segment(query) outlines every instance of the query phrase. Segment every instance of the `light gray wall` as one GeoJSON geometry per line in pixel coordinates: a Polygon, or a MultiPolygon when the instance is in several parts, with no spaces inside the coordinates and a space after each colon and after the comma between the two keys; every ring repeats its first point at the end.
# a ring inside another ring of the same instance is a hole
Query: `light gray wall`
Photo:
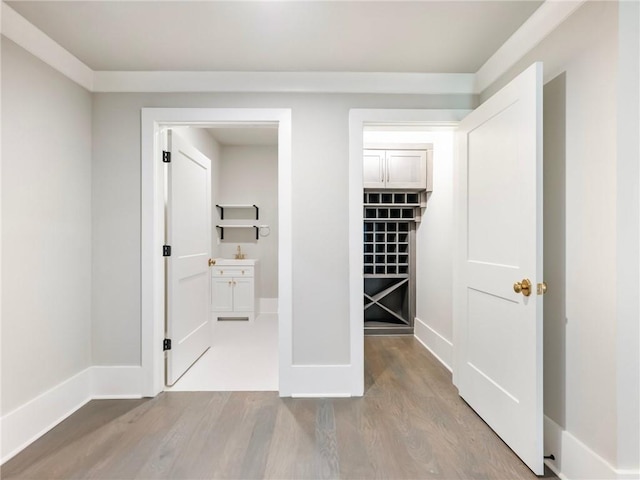
{"type": "Polygon", "coordinates": [[[91,238],[91,94],[2,36],[2,152],[3,164],[2,187],[2,402],[3,415],[90,366],[91,238]]]}
{"type": "Polygon", "coordinates": [[[106,174],[100,178],[103,187],[94,192],[94,202],[102,207],[94,210],[94,222],[107,222],[112,244],[117,246],[120,255],[110,255],[108,248],[96,246],[94,260],[106,266],[95,272],[96,294],[100,296],[98,309],[94,311],[96,328],[109,329],[109,342],[113,349],[103,349],[98,361],[103,364],[140,364],[140,112],[142,107],[235,107],[292,108],[292,127],[293,329],[293,357],[296,364],[344,364],[349,362],[348,210],[348,113],[350,108],[471,108],[477,99],[467,96],[276,94],[94,94],[94,166],[106,174]]]}
{"type": "Polygon", "coordinates": [[[558,206],[546,203],[545,224],[545,250],[549,250],[552,259],[547,259],[545,277],[551,291],[545,310],[545,414],[611,464],[616,465],[617,450],[616,361],[616,206],[616,92],[618,12],[616,2],[587,2],[574,14],[497,82],[481,95],[482,101],[534,61],[544,61],[546,82],[563,73],[564,78],[547,83],[544,93],[551,97],[545,104],[553,109],[545,114],[545,178],[565,172],[564,186],[558,177],[545,190],[545,195],[558,199],[558,206]],[[564,266],[549,266],[549,260],[564,262],[564,266]],[[565,105],[549,105],[554,98],[565,105]],[[567,244],[563,252],[560,244],[564,240],[567,244]]]}
{"type": "MultiPolygon", "coordinates": [[[[278,146],[223,146],[221,158],[220,181],[220,202],[230,204],[256,204],[259,208],[259,223],[269,226],[270,234],[255,240],[255,230],[234,229],[225,229],[225,239],[221,241],[218,247],[219,255],[224,258],[234,258],[238,244],[248,258],[255,258],[259,260],[258,277],[256,281],[257,296],[261,298],[278,298],[278,146]]],[[[253,214],[253,210],[225,210],[225,219],[240,218],[247,218],[247,213],[253,214]]],[[[214,218],[218,219],[219,210],[214,207],[214,218]]],[[[214,238],[219,238],[218,233],[214,227],[214,238]]]]}

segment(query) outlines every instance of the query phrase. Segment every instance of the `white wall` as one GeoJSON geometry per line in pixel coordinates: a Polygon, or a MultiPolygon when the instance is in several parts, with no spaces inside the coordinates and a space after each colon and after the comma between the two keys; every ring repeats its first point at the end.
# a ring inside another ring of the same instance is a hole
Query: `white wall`
{"type": "MultiPolygon", "coordinates": [[[[220,256],[224,258],[234,258],[238,244],[248,258],[255,258],[259,260],[258,277],[256,281],[257,295],[261,298],[278,298],[278,292],[278,146],[223,146],[221,155],[220,184],[220,202],[228,204],[256,204],[259,208],[259,224],[268,225],[270,233],[268,236],[261,236],[256,240],[254,230],[226,229],[224,233],[225,237],[218,246],[220,256]]],[[[254,214],[253,210],[227,210],[225,212],[225,219],[240,218],[247,218],[247,214],[254,214]]],[[[213,206],[214,218],[218,220],[219,210],[213,206]]],[[[218,231],[214,228],[214,238],[219,239],[218,231]]],[[[268,230],[263,228],[262,234],[266,234],[268,230]]],[[[256,217],[249,217],[250,221],[256,217]]]]}
{"type": "MultiPolygon", "coordinates": [[[[544,61],[546,106],[549,110],[545,115],[545,179],[554,182],[545,187],[545,249],[548,253],[545,275],[550,291],[545,307],[545,415],[566,432],[561,435],[588,456],[594,454],[612,467],[617,464],[617,431],[616,372],[617,368],[616,307],[617,275],[616,271],[617,233],[616,106],[618,7],[615,2],[588,2],[481,96],[482,101],[533,61],[544,61]]],[[[578,466],[568,464],[561,451],[554,451],[563,472],[570,478],[575,478],[578,466]]],[[[578,475],[597,476],[599,472],[586,470],[578,475]]]]}
{"type": "Polygon", "coordinates": [[[434,147],[433,160],[433,191],[430,195],[420,223],[416,231],[416,313],[415,336],[446,364],[451,369],[452,343],[452,309],[453,181],[453,132],[387,131],[364,131],[364,142],[393,143],[432,143],[434,147]]]}
{"type": "Polygon", "coordinates": [[[106,340],[115,347],[105,350],[99,361],[104,364],[140,364],[140,275],[140,108],[145,107],[224,107],[292,108],[293,204],[293,361],[297,364],[349,364],[348,211],[348,113],[350,108],[471,108],[476,98],[466,96],[315,94],[94,94],[94,165],[109,172],[100,180],[105,184],[94,201],[103,205],[112,204],[101,215],[112,221],[112,243],[127,251],[112,257],[105,248],[96,253],[109,268],[95,272],[95,281],[101,285],[100,311],[96,313],[96,321],[109,327],[110,337],[106,340]]]}
{"type": "Polygon", "coordinates": [[[7,413],[90,366],[91,360],[90,318],[91,312],[91,94],[3,37],[2,42],[2,168],[2,260],[2,415],[7,413]]]}

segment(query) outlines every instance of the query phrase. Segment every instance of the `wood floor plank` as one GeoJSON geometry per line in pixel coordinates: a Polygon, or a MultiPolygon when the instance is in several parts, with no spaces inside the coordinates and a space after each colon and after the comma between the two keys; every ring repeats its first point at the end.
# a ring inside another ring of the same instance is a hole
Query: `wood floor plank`
{"type": "MultiPolygon", "coordinates": [[[[451,373],[412,337],[379,337],[365,337],[365,394],[362,398],[320,399],[279,398],[276,392],[166,392],[153,399],[135,400],[108,400],[91,402],[4,465],[1,470],[2,479],[192,479],[448,479],[533,480],[537,478],[464,401],[452,384],[451,373]]],[[[549,471],[546,478],[556,478],[549,471]]]]}

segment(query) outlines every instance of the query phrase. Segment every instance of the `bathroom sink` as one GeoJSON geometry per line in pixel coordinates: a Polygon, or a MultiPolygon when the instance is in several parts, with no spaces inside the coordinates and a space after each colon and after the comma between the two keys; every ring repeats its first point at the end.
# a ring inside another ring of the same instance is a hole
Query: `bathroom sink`
{"type": "Polygon", "coordinates": [[[258,261],[255,259],[234,259],[216,258],[215,261],[216,261],[215,266],[250,266],[254,265],[258,261]]]}

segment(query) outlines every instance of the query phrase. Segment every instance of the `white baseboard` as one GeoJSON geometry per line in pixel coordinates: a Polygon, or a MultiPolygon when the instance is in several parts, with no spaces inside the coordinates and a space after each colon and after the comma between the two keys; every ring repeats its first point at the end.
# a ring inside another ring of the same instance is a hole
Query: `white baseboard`
{"type": "Polygon", "coordinates": [[[2,438],[0,463],[3,464],[91,400],[91,366],[3,416],[0,421],[1,438],[2,438]]]}
{"type": "Polygon", "coordinates": [[[79,409],[93,399],[120,398],[141,398],[141,366],[95,366],[89,367],[8,413],[0,418],[1,443],[0,448],[0,464],[3,464],[79,409]]]}
{"type": "Polygon", "coordinates": [[[277,313],[278,311],[278,298],[258,298],[258,314],[277,313]]]}
{"type": "Polygon", "coordinates": [[[142,370],[141,366],[94,366],[92,369],[92,399],[99,399],[137,398],[141,398],[142,384],[141,380],[142,370]]]}
{"type": "Polygon", "coordinates": [[[450,371],[452,372],[453,344],[448,340],[417,317],[416,316],[414,323],[414,337],[421,343],[450,371]]]}
{"type": "Polygon", "coordinates": [[[353,376],[351,365],[294,365],[289,368],[288,374],[284,375],[280,373],[281,382],[283,378],[289,379],[291,386],[295,386],[295,391],[289,386],[280,384],[280,395],[300,398],[305,397],[351,397],[351,393],[353,376]]]}
{"type": "Polygon", "coordinates": [[[640,471],[617,470],[610,464],[569,432],[565,430],[551,419],[545,415],[544,420],[544,449],[545,455],[554,454],[555,460],[546,459],[545,464],[562,480],[601,480],[605,479],[630,480],[640,478],[640,471]]]}

